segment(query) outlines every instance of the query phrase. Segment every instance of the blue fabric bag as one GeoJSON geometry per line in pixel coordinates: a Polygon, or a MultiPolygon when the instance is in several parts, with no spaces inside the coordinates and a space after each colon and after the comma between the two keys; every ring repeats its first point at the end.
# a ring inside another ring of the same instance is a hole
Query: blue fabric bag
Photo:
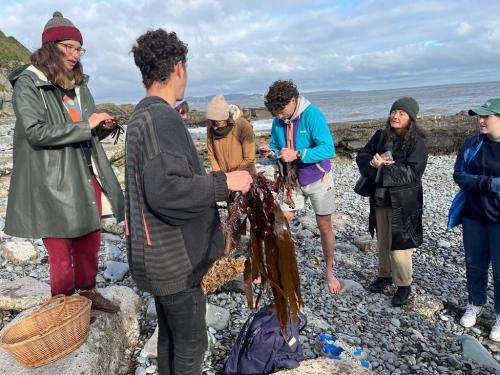
{"type": "MultiPolygon", "coordinates": [[[[467,198],[467,193],[461,189],[456,195],[453,200],[449,210],[447,228],[450,229],[462,223],[462,215],[465,205],[467,198]]],[[[471,147],[465,150],[464,155],[464,162],[462,168],[462,173],[468,173],[468,165],[470,161],[474,158],[482,146],[483,142],[479,137],[479,141],[474,148],[471,147]]]]}
{"type": "Polygon", "coordinates": [[[465,204],[467,197],[466,191],[460,190],[455,196],[450,207],[448,216],[448,220],[447,229],[451,229],[457,225],[461,224],[462,220],[462,214],[465,204]]]}
{"type": "Polygon", "coordinates": [[[299,367],[299,362],[304,359],[302,347],[299,341],[299,332],[305,327],[307,319],[304,314],[299,313],[298,322],[293,322],[289,313],[289,321],[285,338],[281,331],[274,308],[270,306],[261,308],[258,312],[251,315],[244,324],[234,345],[225,363],[224,370],[224,375],[246,375],[269,374],[277,371],[281,369],[289,369],[299,367]],[[301,328],[298,324],[302,324],[301,328]]]}

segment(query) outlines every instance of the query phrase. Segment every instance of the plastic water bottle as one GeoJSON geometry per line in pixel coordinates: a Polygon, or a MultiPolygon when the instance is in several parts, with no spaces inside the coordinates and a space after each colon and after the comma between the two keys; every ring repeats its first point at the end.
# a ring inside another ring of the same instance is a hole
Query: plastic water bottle
{"type": "Polygon", "coordinates": [[[341,348],[349,353],[354,357],[361,360],[362,358],[363,360],[367,359],[367,353],[360,347],[356,346],[352,346],[342,341],[335,336],[325,333],[321,333],[316,340],[315,347],[315,351],[323,355],[327,355],[323,349],[324,345],[329,344],[333,344],[336,346],[341,348]]]}

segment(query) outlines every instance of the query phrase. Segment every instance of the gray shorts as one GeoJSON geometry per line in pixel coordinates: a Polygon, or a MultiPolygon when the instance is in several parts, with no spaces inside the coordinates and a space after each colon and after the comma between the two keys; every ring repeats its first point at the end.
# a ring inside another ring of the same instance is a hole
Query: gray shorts
{"type": "Polygon", "coordinates": [[[310,200],[313,210],[316,215],[331,215],[335,210],[335,201],[334,184],[332,171],[329,171],[323,178],[308,185],[303,186],[299,189],[294,189],[292,196],[295,206],[293,209],[283,202],[283,198],[280,194],[278,200],[280,207],[283,211],[292,211],[304,209],[305,207],[306,200],[310,200]]]}

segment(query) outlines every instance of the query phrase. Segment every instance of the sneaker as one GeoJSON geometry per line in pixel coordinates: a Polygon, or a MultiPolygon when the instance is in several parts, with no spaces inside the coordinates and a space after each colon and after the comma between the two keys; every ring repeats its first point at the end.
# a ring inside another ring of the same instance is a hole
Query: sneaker
{"type": "Polygon", "coordinates": [[[497,315],[496,317],[496,321],[490,333],[489,338],[494,341],[499,342],[500,342],[500,315],[497,315]]]}
{"type": "Polygon", "coordinates": [[[120,310],[119,306],[107,299],[103,296],[94,288],[89,290],[80,291],[79,295],[87,298],[92,301],[91,309],[98,310],[111,313],[115,313],[120,310]]]}
{"type": "Polygon", "coordinates": [[[375,281],[371,283],[369,287],[369,291],[375,293],[379,293],[383,292],[384,288],[387,286],[392,285],[392,278],[390,277],[380,277],[379,275],[375,281]]]}
{"type": "Polygon", "coordinates": [[[411,293],[411,285],[409,286],[398,286],[397,290],[392,299],[392,306],[397,307],[405,305],[408,301],[411,293]]]}
{"type": "MultiPolygon", "coordinates": [[[[468,328],[472,327],[476,324],[476,320],[479,315],[481,314],[482,310],[482,306],[476,306],[469,303],[466,308],[466,310],[464,314],[460,320],[460,323],[463,327],[468,328]]],[[[500,330],[500,325],[499,328],[500,330]]]]}

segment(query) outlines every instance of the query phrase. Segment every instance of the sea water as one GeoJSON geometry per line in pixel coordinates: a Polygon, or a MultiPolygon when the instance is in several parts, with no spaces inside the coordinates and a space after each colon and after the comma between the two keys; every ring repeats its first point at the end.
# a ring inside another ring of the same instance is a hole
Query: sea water
{"type": "MultiPolygon", "coordinates": [[[[427,115],[452,115],[464,110],[480,106],[488,99],[494,97],[500,97],[500,82],[489,82],[487,83],[475,83],[420,87],[362,91],[327,91],[303,93],[302,95],[319,107],[324,114],[328,122],[333,124],[341,122],[384,118],[388,116],[390,107],[395,100],[404,96],[411,96],[419,102],[420,108],[420,113],[427,115]]],[[[241,98],[231,102],[245,108],[258,108],[264,106],[264,96],[252,96],[247,99],[241,98]]],[[[255,132],[269,131],[271,126],[271,120],[251,121],[255,132]]],[[[192,104],[193,108],[204,111],[208,103],[203,100],[192,104]]],[[[206,128],[191,129],[192,135],[206,135],[206,128]]]]}

